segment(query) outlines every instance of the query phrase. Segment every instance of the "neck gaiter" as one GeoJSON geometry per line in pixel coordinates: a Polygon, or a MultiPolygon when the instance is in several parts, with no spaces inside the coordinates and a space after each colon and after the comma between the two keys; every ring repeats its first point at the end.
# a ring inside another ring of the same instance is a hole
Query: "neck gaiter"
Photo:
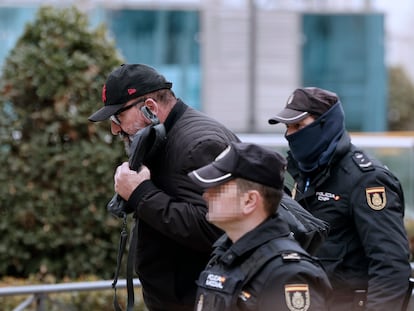
{"type": "Polygon", "coordinates": [[[326,165],[329,161],[335,149],[339,139],[345,131],[344,117],[344,113],[340,102],[338,101],[335,105],[309,125],[298,131],[290,135],[285,136],[289,144],[290,150],[293,157],[298,163],[300,170],[308,173],[313,171],[319,167],[326,165]]]}

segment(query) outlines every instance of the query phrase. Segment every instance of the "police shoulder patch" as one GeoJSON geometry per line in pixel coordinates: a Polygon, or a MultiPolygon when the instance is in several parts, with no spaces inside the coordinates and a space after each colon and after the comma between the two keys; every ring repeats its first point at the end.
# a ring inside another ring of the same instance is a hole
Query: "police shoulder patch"
{"type": "Polygon", "coordinates": [[[369,188],[365,188],[367,203],[371,209],[376,210],[382,210],[386,205],[387,201],[386,196],[385,187],[373,187],[369,188]]]}
{"type": "Polygon", "coordinates": [[[310,299],[309,288],[308,284],[287,284],[283,287],[285,287],[285,299],[287,307],[291,311],[307,311],[310,306],[310,299]]]}

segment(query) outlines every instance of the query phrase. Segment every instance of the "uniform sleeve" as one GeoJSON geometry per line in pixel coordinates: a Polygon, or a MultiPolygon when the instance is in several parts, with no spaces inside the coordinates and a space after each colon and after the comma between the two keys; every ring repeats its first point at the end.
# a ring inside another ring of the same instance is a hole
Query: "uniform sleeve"
{"type": "Polygon", "coordinates": [[[409,246],[404,225],[404,200],[401,187],[397,179],[384,169],[376,168],[372,171],[365,172],[359,184],[354,188],[350,200],[355,224],[366,255],[369,259],[368,272],[367,310],[383,311],[390,310],[400,310],[402,302],[408,288],[408,279],[410,275],[409,254],[409,246]]]}
{"type": "Polygon", "coordinates": [[[303,262],[297,263],[286,263],[278,269],[276,274],[274,270],[268,272],[269,277],[263,285],[264,289],[258,299],[258,310],[269,311],[273,310],[284,311],[298,310],[319,311],[327,311],[327,302],[331,289],[328,279],[321,269],[316,269],[314,265],[309,262],[303,262]]]}

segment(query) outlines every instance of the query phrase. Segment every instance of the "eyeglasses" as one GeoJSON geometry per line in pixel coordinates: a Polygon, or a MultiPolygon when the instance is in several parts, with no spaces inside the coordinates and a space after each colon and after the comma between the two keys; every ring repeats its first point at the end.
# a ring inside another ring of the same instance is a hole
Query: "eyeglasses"
{"type": "Polygon", "coordinates": [[[140,99],[130,105],[123,107],[117,111],[117,112],[110,116],[110,120],[116,124],[116,125],[121,126],[121,121],[120,121],[118,116],[123,112],[141,103],[146,101],[146,98],[142,99],[140,99]]]}

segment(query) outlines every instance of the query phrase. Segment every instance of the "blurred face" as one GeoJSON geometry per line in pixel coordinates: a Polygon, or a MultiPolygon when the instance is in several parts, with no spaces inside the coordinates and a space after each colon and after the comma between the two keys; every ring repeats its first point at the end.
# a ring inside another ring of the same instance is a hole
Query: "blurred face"
{"type": "Polygon", "coordinates": [[[286,131],[285,135],[287,136],[292,134],[300,130],[313,122],[314,122],[315,118],[312,116],[307,116],[306,118],[298,122],[299,123],[286,124],[286,131]]]}
{"type": "Polygon", "coordinates": [[[207,189],[204,193],[203,198],[208,202],[208,207],[207,220],[212,223],[223,229],[222,226],[227,223],[235,221],[243,217],[242,209],[243,195],[239,190],[237,184],[234,180],[233,180],[221,185],[207,189]]]}

